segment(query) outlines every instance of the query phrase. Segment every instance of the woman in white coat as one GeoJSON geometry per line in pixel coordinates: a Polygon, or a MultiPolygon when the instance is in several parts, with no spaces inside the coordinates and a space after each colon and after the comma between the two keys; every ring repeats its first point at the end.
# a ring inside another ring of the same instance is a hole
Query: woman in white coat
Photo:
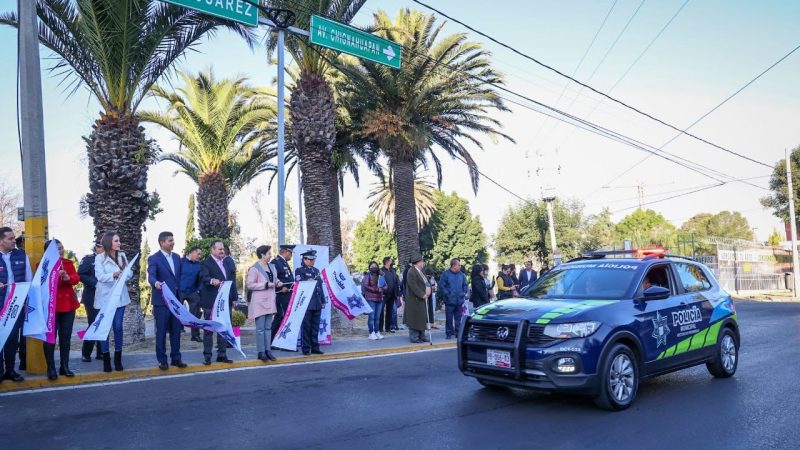
{"type": "MultiPolygon", "coordinates": [[[[112,324],[115,345],[114,362],[114,370],[123,371],[121,359],[122,355],[123,335],[123,320],[125,308],[131,302],[127,289],[123,289],[119,299],[111,299],[111,292],[114,285],[121,275],[128,262],[125,253],[120,251],[120,236],[115,232],[106,232],[100,241],[105,253],[97,255],[95,261],[95,275],[97,279],[94,308],[100,310],[110,301],[118,302],[112,324]]],[[[109,342],[108,338],[100,343],[103,357],[104,372],[112,372],[109,348],[109,342]]],[[[130,272],[124,282],[131,278],[132,274],[130,272]]]]}

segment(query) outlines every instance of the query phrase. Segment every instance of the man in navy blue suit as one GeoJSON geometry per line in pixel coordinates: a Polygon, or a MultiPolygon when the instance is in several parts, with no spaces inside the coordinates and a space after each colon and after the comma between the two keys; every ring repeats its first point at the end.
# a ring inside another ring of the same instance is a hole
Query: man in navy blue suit
{"type": "Polygon", "coordinates": [[[165,284],[179,299],[179,282],[181,274],[181,258],[172,252],[174,245],[174,238],[172,232],[160,232],[158,239],[161,250],[148,258],[148,280],[153,288],[152,297],[153,313],[156,325],[156,354],[159,364],[159,369],[164,370],[168,369],[166,350],[166,333],[170,333],[170,354],[171,364],[179,368],[186,368],[186,364],[182,362],[180,350],[180,339],[182,324],[169,310],[162,295],[162,289],[165,284]]]}
{"type": "Polygon", "coordinates": [[[534,283],[538,279],[537,273],[532,267],[532,261],[527,261],[525,264],[525,268],[521,271],[519,279],[520,283],[520,291],[529,285],[534,283]]]}

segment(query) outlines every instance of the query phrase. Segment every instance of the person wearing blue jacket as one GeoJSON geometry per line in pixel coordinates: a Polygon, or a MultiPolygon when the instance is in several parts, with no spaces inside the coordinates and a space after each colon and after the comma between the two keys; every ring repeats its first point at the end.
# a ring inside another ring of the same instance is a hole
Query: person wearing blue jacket
{"type": "Polygon", "coordinates": [[[450,269],[442,272],[438,285],[438,295],[443,298],[446,312],[446,338],[451,339],[457,334],[461,321],[461,308],[468,290],[465,276],[462,274],[460,260],[455,258],[450,261],[450,269]]]}
{"type": "MultiPolygon", "coordinates": [[[[200,296],[199,292],[201,287],[200,276],[201,265],[200,261],[201,255],[201,249],[196,246],[190,248],[182,260],[181,265],[181,275],[179,285],[181,296],[181,300],[186,301],[190,311],[195,317],[200,318],[201,311],[200,304],[200,296]]],[[[203,342],[199,329],[191,328],[191,340],[197,342],[203,342]]]]}

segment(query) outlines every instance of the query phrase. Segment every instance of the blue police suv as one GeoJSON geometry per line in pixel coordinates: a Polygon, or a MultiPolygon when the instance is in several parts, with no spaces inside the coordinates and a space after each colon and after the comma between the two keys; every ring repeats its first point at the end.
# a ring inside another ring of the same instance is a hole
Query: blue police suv
{"type": "Polygon", "coordinates": [[[542,391],[559,391],[592,396],[599,407],[619,411],[630,406],[636,397],[640,380],[704,363],[713,377],[730,378],[737,369],[740,338],[735,307],[731,297],[718,284],[708,268],[690,259],[657,252],[653,254],[614,252],[597,252],[560,265],[540,279],[518,298],[499,301],[481,307],[463,321],[458,338],[458,362],[460,370],[487,388],[514,387],[542,391]]]}

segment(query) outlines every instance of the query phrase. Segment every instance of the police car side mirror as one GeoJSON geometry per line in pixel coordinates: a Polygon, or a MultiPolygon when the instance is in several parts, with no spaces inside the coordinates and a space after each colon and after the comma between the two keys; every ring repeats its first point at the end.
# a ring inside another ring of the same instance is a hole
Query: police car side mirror
{"type": "Polygon", "coordinates": [[[671,292],[668,288],[666,288],[659,286],[652,286],[643,291],[642,299],[647,300],[661,300],[666,299],[670,296],[671,292]]]}

